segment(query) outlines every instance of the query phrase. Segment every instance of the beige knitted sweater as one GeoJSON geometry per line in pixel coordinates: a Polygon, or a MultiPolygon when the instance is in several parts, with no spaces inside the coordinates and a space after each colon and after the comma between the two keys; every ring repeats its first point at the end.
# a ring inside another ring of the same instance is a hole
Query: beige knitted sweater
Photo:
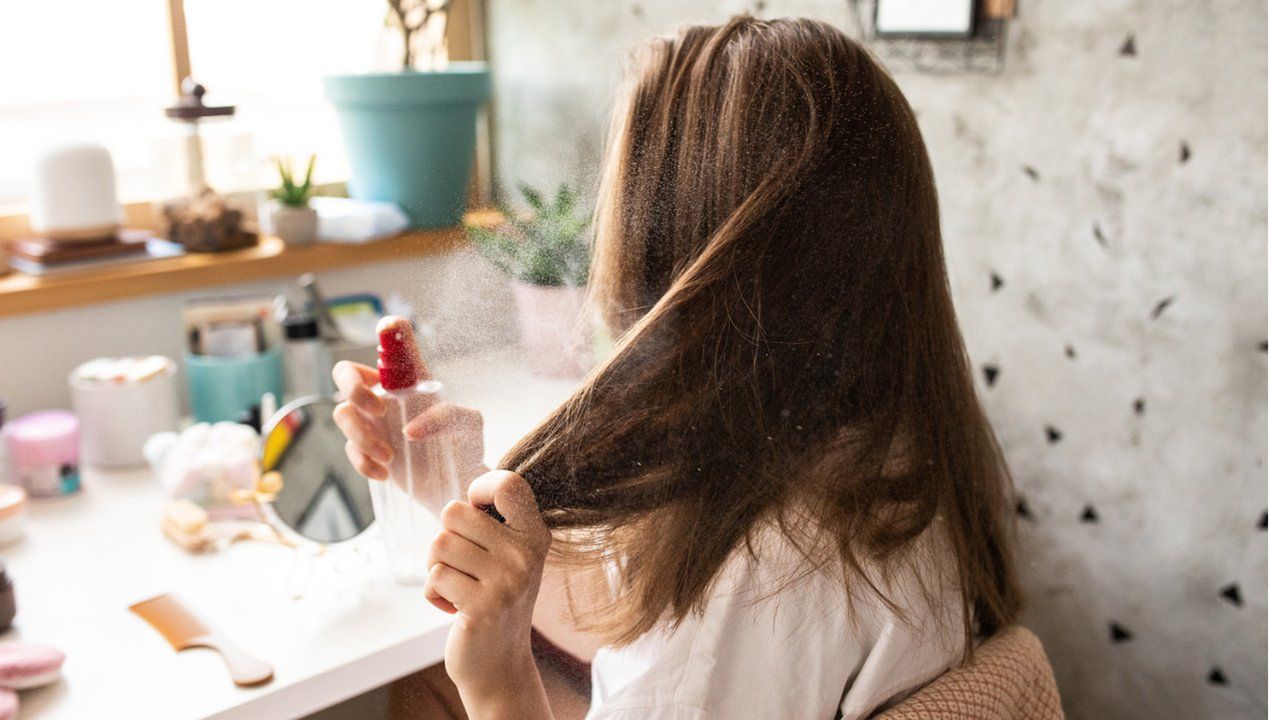
{"type": "Polygon", "coordinates": [[[876,716],[876,720],[1062,720],[1064,716],[1052,671],[1039,639],[1025,628],[1015,626],[1007,629],[986,641],[977,649],[970,663],[950,670],[899,704],[876,716]]]}

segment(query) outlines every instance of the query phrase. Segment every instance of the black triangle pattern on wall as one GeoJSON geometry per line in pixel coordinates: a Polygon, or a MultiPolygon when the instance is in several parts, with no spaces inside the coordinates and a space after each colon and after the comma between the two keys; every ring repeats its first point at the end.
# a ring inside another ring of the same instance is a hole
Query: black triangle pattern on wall
{"type": "Polygon", "coordinates": [[[1045,428],[1045,435],[1049,444],[1057,444],[1062,440],[1063,434],[1059,429],[1052,425],[1047,425],[1045,428]]]}
{"type": "MultiPolygon", "coordinates": [[[[1220,588],[1219,595],[1226,602],[1236,608],[1244,608],[1245,602],[1239,583],[1230,583],[1220,588]]],[[[1132,641],[1135,633],[1117,621],[1108,622],[1108,636],[1111,644],[1120,644],[1132,641]]],[[[1216,687],[1227,687],[1231,682],[1222,667],[1213,665],[1208,671],[1205,682],[1216,687]]],[[[1093,503],[1084,505],[1079,517],[1080,523],[1097,524],[1102,520],[1093,503]]],[[[1021,519],[1032,522],[1036,519],[1025,498],[1019,495],[1015,507],[1016,515],[1021,519]]],[[[984,377],[989,388],[994,385],[999,373],[999,367],[993,364],[983,365],[984,377]]],[[[1046,440],[1050,445],[1060,443],[1063,433],[1053,425],[1045,425],[1046,440]]],[[[1144,396],[1133,399],[1132,408],[1135,415],[1145,415],[1146,403],[1144,396]]],[[[1255,524],[1258,531],[1265,531],[1269,526],[1269,510],[1264,510],[1255,524]]],[[[1157,318],[1172,302],[1174,298],[1168,297],[1158,303],[1152,313],[1152,318],[1157,318]]],[[[1064,352],[1068,358],[1074,358],[1076,353],[1069,343],[1064,352]]]]}
{"type": "Polygon", "coordinates": [[[1242,608],[1244,602],[1238,583],[1232,583],[1220,589],[1220,595],[1230,603],[1236,607],[1242,608]]]}
{"type": "MultiPolygon", "coordinates": [[[[998,256],[969,257],[991,273],[991,298],[980,285],[974,299],[985,304],[974,337],[997,343],[972,350],[983,381],[985,399],[1016,475],[1015,518],[1023,536],[1034,533],[1030,560],[1086,554],[1083,571],[1107,574],[1102,601],[1117,581],[1099,555],[1138,553],[1136,582],[1153,583],[1183,569],[1151,555],[1152,540],[1141,529],[1158,530],[1165,503],[1144,503],[1142,492],[1164,492],[1163,483],[1127,477],[1133,473],[1167,474],[1159,445],[1176,434],[1176,414],[1187,409],[1185,372],[1171,346],[1197,340],[1214,312],[1243,310],[1263,320],[1262,308],[1213,308],[1206,293],[1224,300],[1225,287],[1195,281],[1191,269],[1156,264],[1140,284],[1133,271],[1118,279],[1113,263],[1158,253],[1158,228],[1142,228],[1140,207],[1177,193],[1204,190],[1211,198],[1228,188],[1226,179],[1201,182],[1214,160],[1203,143],[1179,135],[1200,132],[1179,123],[1148,147],[1148,157],[1128,157],[1127,129],[1098,136],[1106,152],[1086,146],[1077,160],[1092,171],[1073,170],[1071,160],[1030,155],[1030,145],[1004,145],[1016,153],[999,158],[993,181],[1008,183],[1024,204],[1056,206],[1080,181],[1096,184],[1098,189],[1068,204],[1079,216],[1053,226],[1045,213],[1036,213],[1022,228],[1035,249],[1017,244],[1012,224],[1006,233],[1019,261],[1010,264],[998,256]],[[1019,332],[998,326],[1000,301],[1030,300],[1008,317],[1037,323],[1023,336],[1030,352],[1038,345],[1051,355],[1033,366],[1008,352],[1019,332]],[[1042,265],[1058,257],[1054,249],[1094,268],[1073,281],[1042,265]],[[1104,296],[1082,306],[1070,301],[1073,293],[1094,291],[1122,280],[1132,296],[1104,296]],[[1081,541],[1048,555],[1038,546],[1063,543],[1062,532],[1081,541]],[[1170,371],[1177,386],[1151,385],[1170,371]],[[1107,350],[1133,356],[1135,363],[1119,363],[1107,350]],[[1101,415],[1108,420],[1089,428],[1088,417],[1101,415]],[[1045,405],[1044,391],[1063,396],[1045,405]],[[1127,457],[1100,462],[1116,451],[1127,457]]],[[[1077,705],[1080,693],[1100,693],[1106,707],[1135,691],[1119,672],[1132,663],[1164,674],[1138,677],[1177,699],[1198,687],[1231,702],[1258,704],[1262,712],[1249,714],[1211,705],[1210,715],[1191,712],[1199,702],[1173,708],[1176,717],[1264,717],[1264,684],[1246,685],[1260,667],[1245,667],[1246,644],[1229,654],[1220,645],[1228,636],[1212,637],[1202,656],[1173,654],[1157,645],[1159,623],[1177,622],[1175,618],[1154,616],[1160,605],[1152,601],[1101,613],[1090,636],[1104,644],[1116,672],[1088,672],[1099,650],[1082,648],[1063,657],[1077,705]],[[1174,670],[1188,676],[1171,688],[1161,687],[1174,670]]],[[[1264,628],[1262,578],[1239,565],[1204,579],[1193,594],[1185,583],[1143,590],[1195,602],[1192,633],[1204,633],[1208,622],[1229,623],[1221,628],[1264,628]]],[[[1138,28],[1141,38],[1121,25],[1101,37],[1103,66],[1136,82],[1151,65],[1159,73],[1154,31],[1138,28]]],[[[1269,350],[1262,328],[1239,327],[1234,337],[1211,336],[1214,352],[1237,354],[1238,373],[1253,363],[1242,382],[1263,382],[1263,361],[1269,350]]],[[[1064,613],[1072,601],[1045,576],[1029,588],[1054,617],[1036,621],[1037,631],[1058,639],[1072,630],[1064,613]]],[[[1231,531],[1263,543],[1269,522],[1262,495],[1252,495],[1228,521],[1231,531]]],[[[956,198],[989,220],[964,223],[964,242],[988,231],[996,218],[994,202],[956,198]]],[[[1258,212],[1239,231],[1263,239],[1263,198],[1249,208],[1258,212]]],[[[1145,708],[1137,714],[1070,712],[1069,717],[1155,717],[1145,708]]],[[[1246,451],[1262,454],[1263,432],[1246,439],[1246,451]]],[[[1213,545],[1202,551],[1225,557],[1242,551],[1213,545]]],[[[982,141],[961,131],[966,120],[954,127],[954,137],[982,141]]],[[[1226,474],[1244,471],[1237,463],[1221,464],[1226,474]]],[[[1257,457],[1258,482],[1263,483],[1264,457],[1257,457]]],[[[1243,640],[1263,648],[1263,634],[1243,640]]],[[[1260,128],[1248,140],[1263,148],[1260,128]]],[[[1214,493],[1241,486],[1212,484],[1214,493]]],[[[1189,225],[1188,234],[1202,236],[1199,226],[1189,225]]],[[[1133,139],[1149,135],[1132,127],[1133,139]]],[[[1111,106],[1121,98],[1102,97],[1111,106]]]]}
{"type": "Polygon", "coordinates": [[[994,386],[997,379],[1000,373],[1000,369],[998,365],[992,364],[985,364],[982,368],[985,383],[989,388],[994,386]]]}
{"type": "Polygon", "coordinates": [[[1035,518],[1025,498],[1019,497],[1016,504],[1015,511],[1017,516],[1025,520],[1031,520],[1035,518]]]}
{"type": "Polygon", "coordinates": [[[1132,639],[1133,635],[1130,631],[1118,623],[1112,621],[1109,627],[1111,639],[1113,643],[1119,643],[1126,642],[1132,639]]]}
{"type": "Polygon", "coordinates": [[[1209,684],[1217,686],[1227,686],[1229,681],[1223,670],[1217,666],[1213,666],[1208,673],[1207,680],[1209,684]]]}

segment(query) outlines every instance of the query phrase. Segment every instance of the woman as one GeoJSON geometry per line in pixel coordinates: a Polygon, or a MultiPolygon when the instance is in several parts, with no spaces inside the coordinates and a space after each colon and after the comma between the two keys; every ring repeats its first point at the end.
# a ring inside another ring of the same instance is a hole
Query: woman
{"type": "MultiPolygon", "coordinates": [[[[434,548],[427,597],[456,616],[444,666],[471,718],[550,718],[553,714],[529,651],[530,627],[547,550],[564,586],[569,617],[605,642],[594,658],[591,718],[860,718],[896,701],[972,653],[973,642],[1013,622],[1021,605],[1011,560],[1011,481],[975,393],[949,294],[931,168],[912,112],[894,82],[858,45],[827,24],[805,19],[759,20],[743,16],[718,27],[693,27],[647,45],[615,117],[600,195],[590,289],[618,343],[575,394],[470,487],[468,501],[450,503],[434,548]],[[504,513],[504,526],[476,508],[490,503],[504,513]]],[[[369,438],[377,409],[365,388],[374,371],[344,365],[336,373],[349,402],[338,414],[352,440],[369,438]]],[[[475,412],[441,404],[419,417],[410,431],[473,434],[475,412]]],[[[383,448],[352,441],[349,454],[364,473],[382,478],[383,448]]]]}

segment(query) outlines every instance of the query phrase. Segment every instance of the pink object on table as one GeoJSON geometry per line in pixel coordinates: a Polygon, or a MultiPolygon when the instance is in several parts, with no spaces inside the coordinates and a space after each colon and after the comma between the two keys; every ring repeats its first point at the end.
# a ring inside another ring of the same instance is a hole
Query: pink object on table
{"type": "MultiPolygon", "coordinates": [[[[0,688],[19,690],[33,688],[48,684],[58,679],[65,656],[63,652],[49,646],[16,641],[0,643],[0,688]]],[[[0,713],[0,718],[6,717],[0,713]]]]}
{"type": "Polygon", "coordinates": [[[80,436],[78,419],[73,413],[63,410],[50,410],[28,414],[14,420],[5,427],[10,463],[18,484],[22,485],[31,497],[53,496],[72,493],[79,489],[78,461],[80,436]]]}

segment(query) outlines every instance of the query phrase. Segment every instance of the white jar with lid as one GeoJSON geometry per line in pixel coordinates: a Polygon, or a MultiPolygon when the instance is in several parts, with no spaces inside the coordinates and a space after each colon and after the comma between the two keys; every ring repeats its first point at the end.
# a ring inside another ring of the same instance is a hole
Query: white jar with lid
{"type": "Polygon", "coordinates": [[[82,438],[81,462],[87,465],[105,467],[122,467],[144,465],[143,446],[149,437],[160,432],[177,430],[179,423],[179,398],[176,380],[176,363],[163,355],[115,359],[103,358],[84,363],[71,372],[69,379],[73,407],[80,419],[82,438]]]}

